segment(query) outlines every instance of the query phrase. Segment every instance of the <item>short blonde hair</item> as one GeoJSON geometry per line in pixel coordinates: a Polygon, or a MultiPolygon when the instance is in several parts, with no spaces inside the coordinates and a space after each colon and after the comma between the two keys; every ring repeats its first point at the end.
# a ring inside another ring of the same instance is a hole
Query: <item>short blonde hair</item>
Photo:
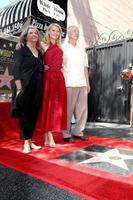
{"type": "Polygon", "coordinates": [[[27,44],[27,36],[30,29],[32,29],[36,30],[36,31],[38,35],[38,40],[36,44],[36,48],[39,49],[40,49],[40,37],[38,29],[34,26],[31,25],[29,26],[25,29],[23,31],[21,34],[19,39],[20,43],[25,44],[27,44]]]}
{"type": "Polygon", "coordinates": [[[61,43],[62,30],[60,25],[56,23],[51,23],[48,27],[43,40],[45,44],[49,45],[50,43],[50,39],[49,32],[53,26],[54,26],[58,27],[60,34],[60,35],[56,42],[60,47],[61,43]]]}

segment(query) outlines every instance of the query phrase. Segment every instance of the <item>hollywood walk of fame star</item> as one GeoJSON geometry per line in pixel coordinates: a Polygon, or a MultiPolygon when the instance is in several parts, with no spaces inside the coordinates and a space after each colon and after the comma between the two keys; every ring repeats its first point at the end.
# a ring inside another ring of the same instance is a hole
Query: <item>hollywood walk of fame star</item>
{"type": "Polygon", "coordinates": [[[12,47],[14,45],[11,43],[9,43],[9,47],[12,47]]]}
{"type": "Polygon", "coordinates": [[[125,162],[125,160],[133,160],[133,156],[124,154],[121,154],[118,149],[114,148],[116,149],[112,149],[107,151],[103,153],[99,152],[96,152],[81,150],[81,152],[92,156],[94,157],[85,160],[79,163],[82,164],[103,162],[107,162],[111,164],[124,169],[129,171],[128,167],[125,162]]]}
{"type": "Polygon", "coordinates": [[[0,88],[4,86],[7,86],[10,90],[11,88],[11,83],[10,82],[13,78],[13,76],[9,75],[8,68],[7,66],[6,69],[4,73],[4,74],[1,75],[0,73],[0,88]]]}

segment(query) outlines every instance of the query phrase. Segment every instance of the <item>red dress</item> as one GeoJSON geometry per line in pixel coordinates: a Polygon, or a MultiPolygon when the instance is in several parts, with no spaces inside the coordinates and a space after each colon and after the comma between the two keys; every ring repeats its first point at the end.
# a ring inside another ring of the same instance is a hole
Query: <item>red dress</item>
{"type": "Polygon", "coordinates": [[[43,133],[46,132],[50,131],[55,132],[59,132],[62,130],[66,130],[67,128],[67,102],[66,104],[67,99],[66,94],[66,89],[65,82],[63,74],[61,70],[62,66],[63,52],[56,44],[51,44],[44,54],[44,63],[50,68],[44,72],[44,89],[43,102],[41,118],[41,126],[43,133]]]}

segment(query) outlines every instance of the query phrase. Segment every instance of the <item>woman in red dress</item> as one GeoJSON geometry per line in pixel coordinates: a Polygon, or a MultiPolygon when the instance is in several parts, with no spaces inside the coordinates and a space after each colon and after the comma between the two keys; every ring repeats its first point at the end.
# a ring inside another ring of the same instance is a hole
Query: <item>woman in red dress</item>
{"type": "Polygon", "coordinates": [[[43,55],[46,67],[47,70],[45,70],[44,79],[44,90],[43,101],[41,117],[41,128],[43,132],[45,135],[45,144],[46,146],[55,147],[56,145],[53,136],[52,132],[60,132],[67,129],[67,119],[66,96],[66,89],[64,77],[62,71],[62,66],[63,52],[61,48],[60,49],[61,35],[62,31],[60,26],[54,23],[49,26],[47,31],[43,42],[41,42],[42,47],[44,51],[44,55],[43,55]]]}

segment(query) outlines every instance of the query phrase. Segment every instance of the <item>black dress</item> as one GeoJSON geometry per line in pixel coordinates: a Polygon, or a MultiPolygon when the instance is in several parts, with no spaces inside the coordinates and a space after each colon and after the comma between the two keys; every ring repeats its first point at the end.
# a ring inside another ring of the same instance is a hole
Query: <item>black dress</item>
{"type": "Polygon", "coordinates": [[[41,52],[38,53],[38,57],[35,57],[27,46],[24,46],[14,52],[14,56],[15,62],[13,66],[13,71],[12,71],[14,78],[14,82],[15,80],[19,80],[21,81],[22,89],[18,95],[16,97],[16,87],[15,83],[14,86],[12,98],[12,110],[16,109],[16,110],[12,112],[12,116],[18,117],[20,121],[20,127],[21,137],[24,139],[31,139],[36,123],[38,114],[41,107],[42,102],[43,88],[43,74],[44,68],[42,54],[41,52]]]}

